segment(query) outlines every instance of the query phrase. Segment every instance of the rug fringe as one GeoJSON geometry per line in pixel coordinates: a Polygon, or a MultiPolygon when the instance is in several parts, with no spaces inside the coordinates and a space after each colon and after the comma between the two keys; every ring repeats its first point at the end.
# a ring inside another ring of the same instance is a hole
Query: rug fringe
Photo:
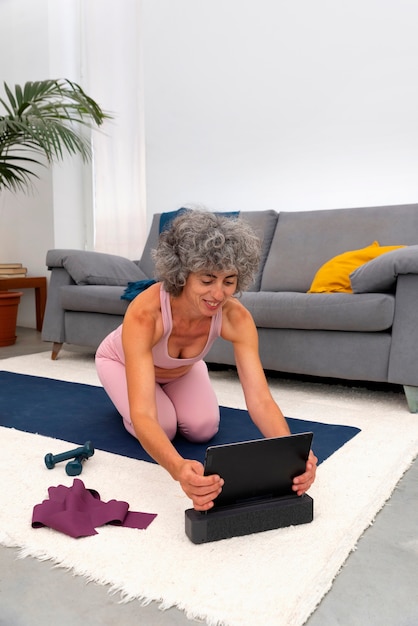
{"type": "Polygon", "coordinates": [[[43,562],[50,561],[53,569],[62,569],[74,576],[80,576],[85,580],[86,584],[93,583],[109,587],[108,592],[111,596],[120,595],[118,603],[123,604],[135,601],[144,607],[156,602],[159,610],[164,611],[174,608],[184,612],[187,619],[196,621],[209,626],[228,626],[227,622],[214,616],[209,616],[202,612],[197,612],[183,603],[172,602],[159,598],[132,594],[126,591],[117,584],[111,584],[106,580],[88,573],[67,565],[61,560],[53,557],[45,552],[41,550],[32,549],[26,546],[20,547],[15,544],[12,540],[7,541],[5,537],[1,535],[0,543],[7,547],[17,549],[17,559],[34,558],[43,562]]]}

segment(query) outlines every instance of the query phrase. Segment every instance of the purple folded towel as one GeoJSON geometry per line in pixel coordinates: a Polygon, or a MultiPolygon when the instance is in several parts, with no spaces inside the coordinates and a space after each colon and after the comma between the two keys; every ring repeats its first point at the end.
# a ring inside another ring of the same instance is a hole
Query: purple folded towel
{"type": "Polygon", "coordinates": [[[123,501],[111,500],[107,502],[102,501],[98,492],[92,489],[86,489],[83,482],[79,479],[74,479],[72,487],[60,486],[48,488],[49,498],[33,508],[32,527],[37,528],[46,526],[75,538],[98,534],[94,527],[110,524],[139,529],[146,529],[158,514],[153,514],[129,511],[129,504],[123,501]]]}

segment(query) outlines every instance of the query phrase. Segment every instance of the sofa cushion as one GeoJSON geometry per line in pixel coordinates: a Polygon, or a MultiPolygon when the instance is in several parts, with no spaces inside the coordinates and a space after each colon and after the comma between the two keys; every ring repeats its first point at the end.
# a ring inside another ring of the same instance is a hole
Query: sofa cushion
{"type": "Polygon", "coordinates": [[[350,279],[350,273],[360,266],[375,258],[400,247],[401,246],[380,246],[376,240],[373,244],[361,249],[349,251],[334,257],[325,263],[317,272],[308,293],[333,293],[337,292],[352,293],[352,289],[350,279]]]}
{"type": "Polygon", "coordinates": [[[263,272],[274,234],[278,219],[278,214],[272,210],[266,210],[262,211],[244,211],[240,213],[240,217],[249,223],[258,237],[260,237],[262,244],[259,268],[255,277],[253,284],[249,287],[248,291],[259,291],[261,283],[263,272]]]}
{"type": "MultiPolygon", "coordinates": [[[[247,221],[260,238],[262,242],[260,265],[253,284],[250,286],[249,291],[259,291],[264,268],[274,234],[278,219],[278,214],[273,210],[264,210],[262,211],[240,211],[239,217],[247,221]]],[[[150,278],[154,277],[154,263],[151,256],[151,251],[158,245],[158,241],[160,225],[160,214],[154,214],[150,230],[143,253],[139,262],[139,266],[146,275],[150,278]]]]}
{"type": "Polygon", "coordinates": [[[418,230],[418,204],[394,206],[286,212],[280,212],[276,229],[264,270],[261,285],[262,291],[286,291],[305,292],[309,290],[316,271],[329,259],[344,252],[368,246],[372,242],[376,240],[383,246],[390,245],[417,245],[416,234],[418,230]]]}
{"type": "Polygon", "coordinates": [[[387,291],[393,288],[399,274],[418,274],[418,245],[413,245],[401,249],[390,252],[368,262],[361,266],[350,274],[351,287],[354,293],[366,293],[387,291]]]}
{"type": "Polygon", "coordinates": [[[77,252],[69,254],[63,258],[63,266],[78,285],[126,285],[130,281],[137,281],[148,278],[136,263],[121,256],[103,253],[86,251],[77,252]]]}
{"type": "Polygon", "coordinates": [[[395,297],[391,294],[315,294],[284,292],[261,292],[255,293],[247,292],[241,295],[240,300],[250,311],[258,328],[269,328],[317,330],[353,331],[364,332],[376,332],[389,329],[393,323],[395,304],[395,297]]]}
{"type": "Polygon", "coordinates": [[[141,270],[143,271],[147,278],[154,278],[155,265],[152,256],[152,250],[156,248],[158,244],[160,224],[160,219],[161,213],[157,214],[154,214],[142,254],[138,264],[141,270]]]}
{"type": "Polygon", "coordinates": [[[61,305],[64,310],[100,313],[116,315],[124,315],[129,304],[127,300],[120,299],[125,289],[119,286],[78,285],[71,286],[62,286],[60,289],[60,295],[61,305]]]}
{"type": "MultiPolygon", "coordinates": [[[[394,313],[395,299],[392,294],[313,294],[286,292],[245,292],[239,300],[251,311],[257,327],[320,330],[330,330],[376,332],[388,329],[392,324],[394,313]]],[[[129,302],[120,298],[124,287],[110,286],[81,286],[73,285],[60,287],[60,298],[63,309],[72,311],[95,312],[124,316],[129,302]]]]}

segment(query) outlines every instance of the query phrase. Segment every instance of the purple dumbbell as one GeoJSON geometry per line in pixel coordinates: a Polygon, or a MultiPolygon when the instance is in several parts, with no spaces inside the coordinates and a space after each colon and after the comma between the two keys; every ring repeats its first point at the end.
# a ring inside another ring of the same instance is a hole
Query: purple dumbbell
{"type": "MultiPolygon", "coordinates": [[[[54,455],[51,453],[46,454],[44,458],[45,464],[48,469],[53,469],[57,463],[68,460],[73,458],[75,462],[79,461],[80,469],[79,473],[81,473],[81,461],[86,460],[94,454],[94,448],[91,442],[87,441],[84,446],[62,453],[54,455]]],[[[75,465],[73,469],[77,469],[75,465]]],[[[78,475],[76,474],[68,474],[71,475],[78,475]]]]}

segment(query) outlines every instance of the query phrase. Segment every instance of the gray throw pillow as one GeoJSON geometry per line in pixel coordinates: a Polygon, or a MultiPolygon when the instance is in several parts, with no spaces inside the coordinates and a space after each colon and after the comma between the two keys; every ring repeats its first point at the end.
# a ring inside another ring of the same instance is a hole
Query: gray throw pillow
{"type": "Polygon", "coordinates": [[[88,251],[77,251],[79,252],[66,256],[63,260],[63,265],[74,281],[79,285],[101,285],[124,286],[129,282],[142,280],[148,278],[133,261],[117,255],[88,251]]]}
{"type": "Polygon", "coordinates": [[[388,252],[366,263],[358,268],[349,275],[353,293],[362,293],[383,292],[392,289],[399,274],[403,274],[418,273],[418,245],[412,245],[400,249],[388,252]]]}

